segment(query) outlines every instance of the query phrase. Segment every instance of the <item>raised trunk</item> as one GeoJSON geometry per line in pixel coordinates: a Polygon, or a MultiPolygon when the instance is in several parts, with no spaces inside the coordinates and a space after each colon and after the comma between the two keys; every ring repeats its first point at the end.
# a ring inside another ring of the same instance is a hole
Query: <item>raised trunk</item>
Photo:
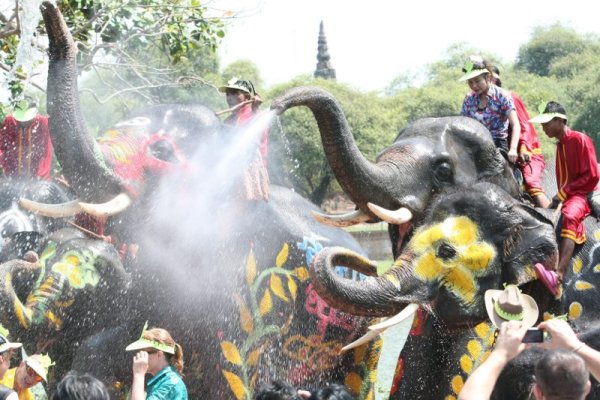
{"type": "Polygon", "coordinates": [[[63,18],[60,12],[54,4],[46,1],[42,4],[41,9],[49,39],[49,67],[47,83],[47,108],[49,116],[49,127],[56,156],[62,168],[63,173],[79,197],[87,201],[96,202],[103,202],[115,196],[124,190],[120,181],[105,164],[102,155],[93,138],[88,132],[81,114],[77,82],[76,46],[63,18]]]}
{"type": "Polygon", "coordinates": [[[357,147],[346,119],[338,103],[328,92],[316,87],[300,87],[288,90],[284,94],[273,101],[271,108],[281,113],[292,107],[305,106],[311,110],[318,124],[324,149],[330,165],[339,183],[352,200],[366,213],[372,216],[375,221],[379,219],[367,208],[367,203],[371,202],[388,207],[395,207],[397,203],[388,191],[389,186],[394,184],[399,171],[374,164],[367,160],[357,147]]]}
{"type": "Polygon", "coordinates": [[[412,274],[408,273],[401,277],[399,272],[407,269],[393,268],[384,275],[377,277],[370,277],[360,281],[355,281],[338,276],[333,270],[335,266],[345,266],[367,275],[374,276],[376,266],[365,258],[347,249],[339,247],[330,247],[322,250],[313,258],[312,265],[310,270],[313,286],[319,295],[331,306],[353,315],[376,317],[392,316],[399,312],[410,303],[423,303],[427,301],[427,297],[424,292],[426,286],[418,283],[412,274]]]}

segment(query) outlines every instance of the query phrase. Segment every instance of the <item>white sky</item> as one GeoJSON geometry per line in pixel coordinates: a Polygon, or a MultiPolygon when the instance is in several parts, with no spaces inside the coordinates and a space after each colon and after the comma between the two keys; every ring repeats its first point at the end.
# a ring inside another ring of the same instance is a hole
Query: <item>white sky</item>
{"type": "Polygon", "coordinates": [[[223,67],[238,59],[248,59],[257,65],[266,84],[270,85],[285,82],[300,74],[311,74],[315,71],[319,22],[323,20],[332,64],[336,71],[338,81],[349,83],[363,90],[381,90],[401,72],[416,71],[425,64],[442,59],[450,44],[464,42],[498,56],[505,62],[514,61],[520,46],[529,40],[533,27],[541,25],[546,26],[558,21],[583,33],[600,33],[597,3],[587,0],[499,0],[493,1],[437,0],[370,0],[364,1],[340,0],[212,0],[203,3],[218,13],[222,10],[232,10],[235,16],[219,50],[223,67]]]}

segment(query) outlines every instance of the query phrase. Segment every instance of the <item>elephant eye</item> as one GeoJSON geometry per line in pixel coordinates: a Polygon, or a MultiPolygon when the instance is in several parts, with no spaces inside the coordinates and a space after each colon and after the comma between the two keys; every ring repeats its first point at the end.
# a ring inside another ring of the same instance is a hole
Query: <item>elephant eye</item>
{"type": "Polygon", "coordinates": [[[447,243],[443,243],[438,246],[438,247],[436,251],[436,257],[443,259],[443,260],[447,260],[451,259],[455,257],[457,253],[455,249],[447,243]]]}
{"type": "Polygon", "coordinates": [[[442,162],[435,165],[434,170],[435,178],[440,184],[453,183],[454,172],[452,166],[447,162],[442,162]]]}

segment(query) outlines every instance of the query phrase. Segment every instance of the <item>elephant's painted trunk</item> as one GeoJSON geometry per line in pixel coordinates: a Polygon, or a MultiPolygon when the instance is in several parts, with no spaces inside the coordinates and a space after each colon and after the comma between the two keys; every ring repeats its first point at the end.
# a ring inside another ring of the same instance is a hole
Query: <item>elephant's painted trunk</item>
{"type": "Polygon", "coordinates": [[[331,306],[353,315],[376,317],[392,316],[398,313],[409,303],[422,303],[427,300],[425,295],[421,298],[425,288],[423,284],[419,284],[407,268],[393,268],[387,273],[378,277],[370,277],[362,281],[356,281],[337,276],[334,271],[335,266],[343,265],[370,276],[376,275],[376,268],[374,264],[365,258],[349,250],[338,247],[331,247],[323,250],[314,257],[310,271],[313,285],[318,294],[331,306]],[[399,276],[402,271],[406,271],[405,276],[399,276]]]}
{"type": "Polygon", "coordinates": [[[328,161],[338,181],[344,190],[362,211],[370,215],[375,220],[379,219],[367,208],[367,203],[371,202],[389,208],[393,208],[399,206],[389,194],[389,188],[398,178],[402,171],[391,169],[369,162],[361,153],[354,140],[346,119],[337,101],[328,93],[320,88],[308,87],[300,87],[289,90],[273,101],[271,108],[281,113],[290,108],[298,106],[306,106],[311,110],[317,122],[328,161]]]}
{"type": "Polygon", "coordinates": [[[47,108],[49,116],[49,127],[55,152],[63,172],[78,195],[86,201],[101,202],[106,201],[123,191],[121,183],[105,165],[93,138],[88,132],[81,112],[77,85],[76,46],[72,37],[60,12],[55,5],[49,2],[43,2],[41,9],[49,39],[49,69],[47,83],[47,108]]]}

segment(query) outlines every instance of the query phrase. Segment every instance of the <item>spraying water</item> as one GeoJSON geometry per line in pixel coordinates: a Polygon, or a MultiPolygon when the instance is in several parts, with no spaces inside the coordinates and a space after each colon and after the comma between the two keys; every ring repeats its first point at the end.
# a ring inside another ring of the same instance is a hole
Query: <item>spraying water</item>
{"type": "Polygon", "coordinates": [[[30,83],[36,65],[43,60],[44,54],[36,47],[37,35],[36,28],[41,18],[40,7],[42,0],[21,0],[19,3],[21,7],[20,20],[20,40],[17,51],[16,60],[14,65],[9,73],[8,80],[11,81],[15,79],[17,73],[25,75],[25,87],[30,83]]]}

